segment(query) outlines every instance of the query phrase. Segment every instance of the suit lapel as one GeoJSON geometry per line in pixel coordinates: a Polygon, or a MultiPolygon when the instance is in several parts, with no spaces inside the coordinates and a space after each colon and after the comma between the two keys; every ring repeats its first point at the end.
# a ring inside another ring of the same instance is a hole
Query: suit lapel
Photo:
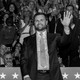
{"type": "MultiPolygon", "coordinates": [[[[31,41],[32,45],[31,43],[33,50],[33,52],[35,56],[35,59],[37,59],[37,48],[36,39],[36,35],[35,33],[32,37],[31,41]]],[[[49,56],[50,54],[50,47],[52,43],[53,39],[53,36],[50,35],[50,33],[47,33],[47,40],[48,50],[49,56]]]]}
{"type": "Polygon", "coordinates": [[[50,48],[52,41],[52,37],[49,32],[48,34],[47,32],[47,39],[48,51],[49,56],[50,54],[50,48]]]}
{"type": "Polygon", "coordinates": [[[48,33],[47,38],[48,49],[48,53],[49,55],[54,51],[56,42],[56,34],[52,34],[48,33]]]}
{"type": "Polygon", "coordinates": [[[35,33],[32,37],[31,42],[33,53],[35,57],[36,60],[37,58],[37,48],[36,39],[36,35],[35,33]]]}

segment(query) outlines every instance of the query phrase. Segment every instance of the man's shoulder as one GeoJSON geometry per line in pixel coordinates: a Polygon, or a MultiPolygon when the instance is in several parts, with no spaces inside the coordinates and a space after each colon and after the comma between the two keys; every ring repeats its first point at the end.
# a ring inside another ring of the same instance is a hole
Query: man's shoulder
{"type": "Polygon", "coordinates": [[[31,35],[27,37],[24,38],[24,41],[31,40],[35,37],[35,34],[31,35]]]}

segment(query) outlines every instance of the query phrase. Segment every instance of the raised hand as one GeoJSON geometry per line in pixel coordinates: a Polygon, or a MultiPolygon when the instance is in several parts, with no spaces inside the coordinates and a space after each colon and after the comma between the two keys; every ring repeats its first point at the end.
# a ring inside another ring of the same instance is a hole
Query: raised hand
{"type": "Polygon", "coordinates": [[[63,21],[61,18],[61,23],[62,23],[64,27],[69,27],[69,25],[71,21],[71,20],[73,17],[72,13],[71,15],[69,11],[65,12],[67,13],[64,12],[64,14],[63,21]]]}

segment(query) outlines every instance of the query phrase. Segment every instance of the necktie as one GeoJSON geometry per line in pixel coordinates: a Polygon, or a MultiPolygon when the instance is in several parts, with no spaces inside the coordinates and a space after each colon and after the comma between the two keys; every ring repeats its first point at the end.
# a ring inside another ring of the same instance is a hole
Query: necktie
{"type": "Polygon", "coordinates": [[[46,59],[45,46],[44,42],[45,44],[43,36],[41,34],[40,45],[40,61],[41,59],[40,63],[41,61],[41,66],[44,67],[46,67],[46,63],[47,63],[46,59]]]}

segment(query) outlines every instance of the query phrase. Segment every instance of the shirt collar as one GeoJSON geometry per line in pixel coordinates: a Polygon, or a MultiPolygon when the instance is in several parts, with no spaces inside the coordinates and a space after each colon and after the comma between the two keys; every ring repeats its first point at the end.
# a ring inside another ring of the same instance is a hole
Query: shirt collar
{"type": "Polygon", "coordinates": [[[42,33],[43,36],[46,36],[47,32],[45,31],[47,30],[40,32],[42,31],[39,31],[36,32],[38,36],[39,35],[42,33]]]}

